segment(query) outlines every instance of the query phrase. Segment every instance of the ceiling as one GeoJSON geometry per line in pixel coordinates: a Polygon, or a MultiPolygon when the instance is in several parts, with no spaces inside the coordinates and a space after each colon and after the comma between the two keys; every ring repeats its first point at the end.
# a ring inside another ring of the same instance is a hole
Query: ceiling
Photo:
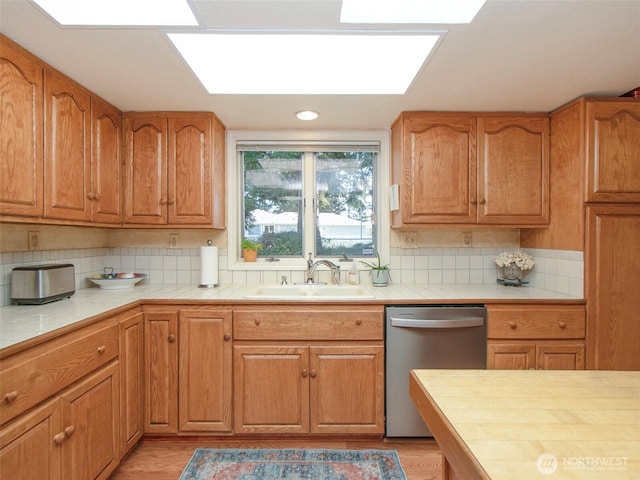
{"type": "MultiPolygon", "coordinates": [[[[405,95],[209,95],[193,75],[163,32],[177,30],[144,28],[96,28],[60,27],[28,0],[0,0],[0,31],[51,65],[124,111],[171,110],[214,111],[229,129],[371,129],[388,128],[399,112],[406,110],[525,111],[550,111],[581,95],[616,96],[640,86],[640,0],[609,1],[551,0],[489,0],[470,25],[344,25],[339,23],[341,2],[337,0],[192,0],[198,15],[207,28],[225,29],[351,30],[356,29],[443,29],[448,31],[405,95]],[[294,117],[294,112],[311,108],[321,114],[314,122],[302,122],[294,117]]],[[[362,77],[362,82],[385,66],[372,65],[369,71],[347,72],[362,77]]],[[[247,75],[268,75],[268,72],[253,71],[247,63],[247,75]]],[[[314,72],[300,72],[300,82],[314,72]]],[[[211,52],[211,61],[215,63],[215,52],[211,52]]]]}

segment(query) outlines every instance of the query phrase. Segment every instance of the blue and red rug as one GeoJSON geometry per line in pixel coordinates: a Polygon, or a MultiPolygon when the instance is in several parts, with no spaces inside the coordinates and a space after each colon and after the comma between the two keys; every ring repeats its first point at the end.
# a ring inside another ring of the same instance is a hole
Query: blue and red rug
{"type": "Polygon", "coordinates": [[[396,451],[383,450],[269,449],[196,449],[190,461],[178,480],[407,480],[402,468],[396,451]]]}

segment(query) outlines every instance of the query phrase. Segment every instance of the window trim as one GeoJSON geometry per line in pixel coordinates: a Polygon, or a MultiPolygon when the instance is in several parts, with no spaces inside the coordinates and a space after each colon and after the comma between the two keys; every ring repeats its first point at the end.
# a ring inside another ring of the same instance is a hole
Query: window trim
{"type": "Polygon", "coordinates": [[[282,258],[276,262],[271,262],[261,259],[254,263],[246,263],[241,260],[239,249],[242,224],[240,216],[241,210],[239,193],[242,189],[242,167],[237,160],[237,142],[261,142],[281,141],[286,142],[376,142],[380,142],[375,190],[376,194],[377,236],[378,250],[382,258],[389,258],[390,250],[390,213],[389,209],[390,157],[390,134],[388,130],[352,131],[270,131],[228,130],[226,134],[227,192],[227,270],[251,271],[274,270],[306,270],[306,264],[302,258],[282,258]]]}

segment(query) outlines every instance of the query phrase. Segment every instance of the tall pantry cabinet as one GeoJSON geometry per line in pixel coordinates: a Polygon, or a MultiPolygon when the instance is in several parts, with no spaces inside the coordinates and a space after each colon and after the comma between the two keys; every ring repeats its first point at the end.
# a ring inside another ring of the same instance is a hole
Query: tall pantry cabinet
{"type": "Polygon", "coordinates": [[[636,346],[640,338],[640,324],[637,320],[640,304],[638,289],[640,282],[640,100],[621,98],[614,99],[582,98],[552,113],[551,118],[551,223],[546,231],[523,230],[521,240],[522,247],[570,250],[584,250],[585,272],[585,295],[587,306],[587,337],[586,368],[608,370],[640,370],[640,359],[636,346]]]}

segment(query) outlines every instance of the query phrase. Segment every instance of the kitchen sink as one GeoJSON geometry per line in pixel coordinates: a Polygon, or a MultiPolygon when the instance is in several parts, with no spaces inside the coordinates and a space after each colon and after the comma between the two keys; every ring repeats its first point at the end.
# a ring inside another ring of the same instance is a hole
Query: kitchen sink
{"type": "Polygon", "coordinates": [[[247,294],[244,298],[249,299],[286,299],[299,298],[338,299],[372,299],[376,297],[362,287],[351,285],[342,285],[298,284],[296,285],[284,285],[262,286],[247,294]]]}

